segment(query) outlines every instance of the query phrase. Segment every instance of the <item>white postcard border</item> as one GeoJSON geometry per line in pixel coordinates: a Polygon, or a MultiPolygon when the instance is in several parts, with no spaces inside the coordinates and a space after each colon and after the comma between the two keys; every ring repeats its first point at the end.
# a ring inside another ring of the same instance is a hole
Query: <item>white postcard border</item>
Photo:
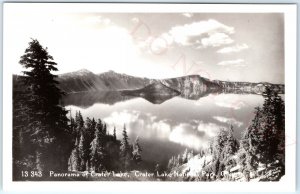
{"type": "Polygon", "coordinates": [[[96,4],[92,3],[86,4],[77,3],[43,4],[44,8],[39,11],[72,12],[89,12],[93,11],[102,12],[170,12],[237,13],[284,13],[285,27],[285,77],[286,135],[294,140],[294,142],[286,146],[286,174],[282,180],[278,182],[78,182],[60,182],[56,181],[42,182],[16,182],[12,181],[12,70],[6,61],[7,49],[10,45],[5,39],[6,32],[9,22],[5,14],[10,11],[24,11],[32,9],[41,3],[32,4],[18,3],[4,3],[3,26],[3,186],[5,191],[20,191],[24,192],[31,191],[63,192],[67,191],[72,192],[87,192],[91,191],[114,192],[154,192],[158,193],[169,192],[196,192],[203,191],[226,192],[230,191],[265,192],[291,192],[295,191],[296,185],[296,29],[297,25],[296,21],[297,5],[279,4],[275,5],[227,4],[127,4],[106,4],[101,3],[96,4]]]}

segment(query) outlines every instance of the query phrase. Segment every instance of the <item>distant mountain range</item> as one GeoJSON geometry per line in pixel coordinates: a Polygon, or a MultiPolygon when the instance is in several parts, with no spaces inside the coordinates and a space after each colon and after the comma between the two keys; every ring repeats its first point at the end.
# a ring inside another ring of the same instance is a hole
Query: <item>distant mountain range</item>
{"type": "Polygon", "coordinates": [[[60,87],[64,92],[68,93],[72,93],[92,91],[115,91],[129,89],[139,89],[151,83],[151,79],[135,77],[123,74],[121,74],[111,71],[99,74],[95,74],[85,69],[77,71],[63,74],[59,75],[57,79],[60,83],[60,87]]]}
{"type": "Polygon", "coordinates": [[[215,80],[210,80],[199,75],[190,75],[181,77],[166,79],[152,79],[132,76],[111,71],[99,74],[95,74],[85,69],[69,73],[61,74],[57,78],[60,84],[59,86],[65,93],[72,93],[96,91],[123,91],[128,94],[136,96],[140,96],[144,93],[160,93],[168,91],[172,93],[173,96],[175,91],[184,98],[197,99],[202,94],[214,92],[239,93],[251,93],[260,94],[264,91],[266,86],[271,87],[279,93],[284,93],[284,84],[273,84],[265,82],[256,83],[244,82],[235,82],[215,80]]]}
{"type": "MultiPolygon", "coordinates": [[[[273,84],[265,82],[256,83],[246,82],[235,82],[214,80],[210,80],[199,75],[191,75],[174,78],[164,79],[153,79],[131,76],[110,71],[99,74],[95,74],[90,71],[84,69],[77,71],[58,75],[59,86],[61,90],[68,94],[62,99],[62,103],[66,105],[75,103],[79,103],[83,107],[89,106],[95,102],[99,102],[107,104],[113,104],[120,101],[123,101],[138,97],[141,97],[154,104],[160,104],[176,96],[188,99],[197,100],[212,93],[226,93],[249,94],[262,94],[267,86],[281,94],[284,94],[284,84],[273,84]]],[[[14,91],[24,90],[23,81],[24,76],[14,75],[13,77],[14,91]]]]}

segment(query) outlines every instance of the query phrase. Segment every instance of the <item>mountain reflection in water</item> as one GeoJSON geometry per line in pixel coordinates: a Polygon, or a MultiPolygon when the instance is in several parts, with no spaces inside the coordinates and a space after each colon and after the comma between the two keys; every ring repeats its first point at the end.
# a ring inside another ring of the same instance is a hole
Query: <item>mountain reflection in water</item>
{"type": "Polygon", "coordinates": [[[131,142],[139,137],[141,145],[143,149],[143,159],[148,162],[166,164],[167,160],[172,156],[183,152],[186,148],[192,149],[196,152],[208,146],[209,142],[217,133],[221,129],[233,124],[235,137],[240,138],[241,133],[248,125],[253,118],[254,114],[254,107],[262,105],[263,99],[262,95],[250,94],[214,93],[207,93],[203,94],[196,100],[187,99],[182,96],[173,96],[169,98],[166,96],[146,97],[128,96],[121,92],[88,92],[86,93],[76,93],[65,96],[62,103],[71,113],[74,117],[76,111],[80,110],[84,117],[89,117],[100,118],[108,124],[108,131],[112,134],[114,125],[117,130],[117,138],[121,140],[123,126],[125,125],[131,142]]]}

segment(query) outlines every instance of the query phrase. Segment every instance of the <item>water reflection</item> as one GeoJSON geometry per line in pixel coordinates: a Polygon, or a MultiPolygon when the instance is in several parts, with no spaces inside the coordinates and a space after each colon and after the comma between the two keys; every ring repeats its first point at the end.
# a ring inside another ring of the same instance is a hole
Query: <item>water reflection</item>
{"type": "Polygon", "coordinates": [[[75,110],[81,110],[83,117],[91,117],[100,118],[107,123],[109,132],[112,133],[113,127],[117,127],[117,137],[120,139],[122,135],[122,130],[125,123],[130,140],[134,141],[136,137],[140,138],[141,145],[143,146],[143,155],[145,159],[155,162],[165,162],[171,156],[183,152],[184,148],[199,150],[208,146],[210,141],[218,132],[221,128],[228,127],[231,123],[234,127],[234,134],[238,139],[241,133],[253,118],[254,107],[263,104],[263,97],[259,95],[248,94],[244,95],[240,94],[209,94],[197,100],[190,100],[178,96],[170,99],[161,104],[154,104],[143,98],[126,96],[115,93],[102,94],[99,92],[95,97],[95,93],[75,94],[66,97],[63,101],[68,109],[75,115],[75,110]]]}
{"type": "Polygon", "coordinates": [[[72,93],[64,96],[61,103],[65,106],[72,105],[74,105],[83,108],[87,108],[95,104],[96,103],[100,103],[112,105],[118,102],[129,100],[136,97],[130,96],[122,95],[122,93],[117,91],[99,91],[97,92],[86,92],[72,93]]]}

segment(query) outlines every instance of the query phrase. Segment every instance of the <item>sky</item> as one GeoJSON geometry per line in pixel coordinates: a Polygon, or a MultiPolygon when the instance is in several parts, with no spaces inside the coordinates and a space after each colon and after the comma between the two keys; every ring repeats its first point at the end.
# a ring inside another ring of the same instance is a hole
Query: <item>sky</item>
{"type": "Polygon", "coordinates": [[[64,12],[47,11],[43,12],[32,9],[25,9],[17,12],[6,11],[4,17],[4,38],[5,48],[4,57],[12,68],[14,74],[20,74],[23,69],[18,62],[32,38],[37,39],[43,46],[48,48],[49,54],[53,56],[59,70],[57,74],[86,69],[96,73],[100,73],[112,70],[116,72],[135,76],[153,78],[168,78],[196,74],[211,79],[238,81],[284,83],[284,19],[282,13],[186,13],[182,12],[174,13],[104,13],[92,11],[80,12],[64,12]]]}

